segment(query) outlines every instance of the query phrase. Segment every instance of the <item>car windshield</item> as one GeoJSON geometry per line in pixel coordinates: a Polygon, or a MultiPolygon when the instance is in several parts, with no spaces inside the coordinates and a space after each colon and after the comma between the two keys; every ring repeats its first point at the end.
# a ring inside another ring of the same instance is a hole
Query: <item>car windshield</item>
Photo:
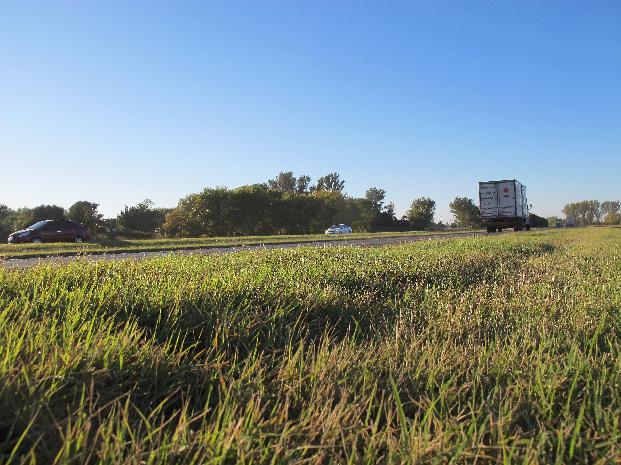
{"type": "Polygon", "coordinates": [[[28,227],[27,229],[39,229],[43,227],[46,224],[50,222],[50,220],[43,220],[45,221],[40,221],[28,227]]]}

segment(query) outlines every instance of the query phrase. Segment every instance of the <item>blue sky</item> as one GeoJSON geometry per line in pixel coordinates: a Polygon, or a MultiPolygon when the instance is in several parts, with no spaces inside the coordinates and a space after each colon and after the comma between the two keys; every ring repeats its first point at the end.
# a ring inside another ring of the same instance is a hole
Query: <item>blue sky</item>
{"type": "Polygon", "coordinates": [[[175,206],[179,198],[208,186],[235,186],[263,181],[286,169],[315,178],[336,170],[346,180],[346,193],[361,197],[369,186],[383,187],[401,214],[415,197],[428,196],[437,201],[437,218],[448,219],[448,203],[457,195],[476,198],[479,180],[516,178],[525,183],[535,212],[546,216],[560,213],[566,202],[595,198],[600,200],[621,199],[621,1],[323,1],[281,1],[223,2],[77,2],[3,2],[0,10],[0,202],[14,207],[53,203],[67,207],[81,199],[99,202],[104,214],[114,216],[124,207],[150,197],[158,206],[175,206]]]}

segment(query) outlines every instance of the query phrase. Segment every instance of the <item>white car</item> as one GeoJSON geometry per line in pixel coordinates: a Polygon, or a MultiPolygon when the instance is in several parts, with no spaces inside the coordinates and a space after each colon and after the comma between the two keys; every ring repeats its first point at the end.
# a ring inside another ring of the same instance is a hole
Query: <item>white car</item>
{"type": "Polygon", "coordinates": [[[344,224],[340,224],[338,225],[333,225],[328,228],[325,232],[325,234],[351,234],[352,232],[352,228],[344,224]]]}

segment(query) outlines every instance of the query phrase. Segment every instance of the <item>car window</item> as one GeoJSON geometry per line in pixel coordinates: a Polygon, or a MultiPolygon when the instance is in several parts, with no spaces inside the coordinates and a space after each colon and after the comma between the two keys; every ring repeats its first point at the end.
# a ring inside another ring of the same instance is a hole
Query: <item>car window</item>
{"type": "Polygon", "coordinates": [[[40,221],[30,226],[29,225],[29,229],[37,229],[37,230],[42,228],[50,222],[49,220],[43,220],[45,221],[40,221]]]}

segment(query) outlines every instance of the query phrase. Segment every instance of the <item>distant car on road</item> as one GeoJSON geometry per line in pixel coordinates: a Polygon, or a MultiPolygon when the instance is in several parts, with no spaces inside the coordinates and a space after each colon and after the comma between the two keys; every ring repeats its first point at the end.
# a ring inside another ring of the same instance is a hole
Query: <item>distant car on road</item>
{"type": "Polygon", "coordinates": [[[79,243],[90,240],[91,236],[90,231],[86,228],[78,224],[68,220],[63,219],[61,220],[46,220],[40,221],[23,230],[12,233],[8,238],[8,243],[30,243],[53,242],[69,241],[79,243]]]}
{"type": "Polygon", "coordinates": [[[352,229],[351,227],[344,224],[341,224],[337,225],[333,225],[328,228],[325,232],[325,234],[350,234],[352,233],[352,229]]]}

